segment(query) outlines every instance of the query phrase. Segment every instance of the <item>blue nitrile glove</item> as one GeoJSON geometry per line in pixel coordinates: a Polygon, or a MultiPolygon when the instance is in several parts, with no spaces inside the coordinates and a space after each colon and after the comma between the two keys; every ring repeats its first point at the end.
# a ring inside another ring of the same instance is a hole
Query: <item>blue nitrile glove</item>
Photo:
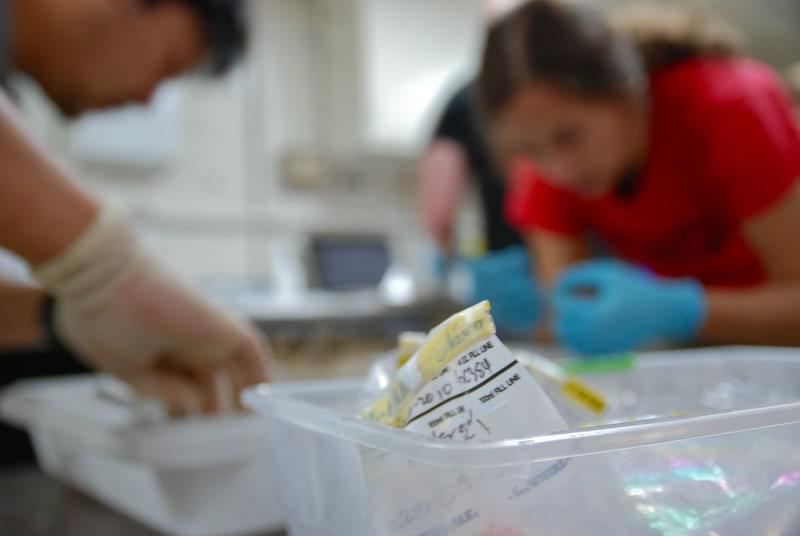
{"type": "Polygon", "coordinates": [[[519,335],[530,335],[541,315],[541,298],[535,283],[527,249],[518,245],[498,252],[490,253],[480,258],[464,261],[464,265],[472,277],[472,286],[468,301],[473,304],[488,299],[492,306],[492,315],[498,330],[519,335]]]}
{"type": "Polygon", "coordinates": [[[568,348],[581,354],[596,355],[624,352],[656,342],[688,342],[696,338],[706,318],[707,308],[705,292],[701,284],[693,279],[667,279],[656,276],[623,262],[611,260],[596,260],[579,265],[567,271],[557,283],[553,296],[554,332],[559,342],[568,348]]]}
{"type": "Polygon", "coordinates": [[[433,254],[431,261],[431,268],[435,278],[435,281],[441,286],[446,284],[449,268],[449,261],[441,251],[437,249],[433,254]]]}

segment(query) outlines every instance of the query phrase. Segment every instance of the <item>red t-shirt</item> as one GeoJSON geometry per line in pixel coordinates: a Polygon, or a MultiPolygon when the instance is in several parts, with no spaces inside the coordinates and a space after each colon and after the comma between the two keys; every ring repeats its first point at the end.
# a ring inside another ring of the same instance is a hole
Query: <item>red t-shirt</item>
{"type": "Polygon", "coordinates": [[[533,165],[519,167],[512,175],[505,209],[509,221],[522,230],[540,229],[576,237],[592,229],[618,256],[668,277],[692,276],[711,286],[753,286],[766,280],[765,270],[742,233],[743,223],[777,203],[800,178],[800,134],[796,126],[790,102],[776,74],[766,66],[748,59],[704,59],[685,62],[661,71],[651,77],[652,120],[649,153],[634,194],[625,198],[612,194],[593,201],[545,182],[533,165]]]}

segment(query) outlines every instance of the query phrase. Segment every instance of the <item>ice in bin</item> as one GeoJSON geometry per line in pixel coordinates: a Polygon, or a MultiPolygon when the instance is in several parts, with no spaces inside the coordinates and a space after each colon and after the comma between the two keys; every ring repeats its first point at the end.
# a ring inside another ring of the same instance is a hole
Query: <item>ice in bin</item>
{"type": "Polygon", "coordinates": [[[71,378],[26,381],[13,386],[0,397],[0,413],[4,419],[27,429],[33,440],[39,465],[46,473],[79,489],[118,510],[163,533],[197,536],[248,534],[273,530],[284,527],[284,516],[277,497],[262,422],[255,415],[235,415],[168,421],[127,402],[130,396],[122,384],[103,376],[80,376],[71,378]]]}
{"type": "Polygon", "coordinates": [[[245,394],[246,402],[266,418],[276,469],[292,535],[378,535],[403,533],[397,528],[423,519],[429,535],[449,534],[453,527],[465,522],[472,523],[470,534],[568,534],[573,523],[593,523],[593,534],[662,535],[753,534],[800,535],[800,449],[795,448],[800,432],[800,350],[729,348],[662,353],[642,356],[631,370],[591,378],[591,383],[608,396],[610,418],[616,420],[636,419],[643,415],[658,415],[662,418],[580,429],[517,440],[464,443],[436,440],[356,419],[361,380],[263,386],[245,394]],[[575,481],[575,493],[562,492],[553,497],[543,497],[531,491],[550,478],[560,462],[587,468],[585,482],[575,481]],[[404,496],[417,489],[420,497],[439,497],[393,512],[385,507],[402,487],[404,496]],[[587,507],[582,498],[587,491],[614,505],[613,520],[587,507]],[[454,513],[447,508],[466,492],[483,498],[474,510],[454,513]],[[385,473],[365,472],[365,462],[372,455],[387,460],[385,473]],[[533,528],[542,516],[562,523],[542,531],[533,528]],[[603,481],[593,478],[591,467],[602,467],[603,481]],[[502,496],[494,493],[500,482],[511,492],[502,496]]]}

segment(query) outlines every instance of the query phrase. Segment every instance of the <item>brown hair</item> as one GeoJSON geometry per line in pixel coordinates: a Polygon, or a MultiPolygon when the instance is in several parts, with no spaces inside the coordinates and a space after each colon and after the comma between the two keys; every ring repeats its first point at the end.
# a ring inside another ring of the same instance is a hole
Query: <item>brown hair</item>
{"type": "Polygon", "coordinates": [[[589,98],[622,95],[642,95],[646,89],[648,73],[688,59],[704,56],[726,56],[736,54],[739,49],[738,35],[728,27],[712,20],[702,11],[684,6],[666,5],[662,3],[640,3],[622,11],[612,21],[588,6],[553,0],[529,0],[490,27],[484,51],[479,79],[480,106],[485,116],[492,117],[511,99],[522,86],[539,81],[551,84],[564,91],[589,98]]]}
{"type": "Polygon", "coordinates": [[[722,57],[735,55],[741,52],[742,37],[736,29],[711,17],[703,10],[683,4],[670,4],[651,2],[642,2],[633,4],[618,12],[612,19],[612,24],[615,29],[633,42],[649,71],[654,71],[690,59],[700,57],[722,57]]]}

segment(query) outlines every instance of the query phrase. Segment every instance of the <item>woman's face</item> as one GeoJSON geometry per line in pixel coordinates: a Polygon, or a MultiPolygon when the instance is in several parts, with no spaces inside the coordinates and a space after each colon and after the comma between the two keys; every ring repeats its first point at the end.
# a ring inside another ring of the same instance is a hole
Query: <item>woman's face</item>
{"type": "Polygon", "coordinates": [[[569,190],[585,198],[598,198],[615,190],[627,172],[642,162],[646,156],[648,121],[647,108],[638,99],[621,97],[591,100],[566,94],[546,84],[531,84],[518,92],[498,114],[496,125],[497,141],[509,157],[524,156],[533,160],[546,179],[561,188],[569,190]]]}

